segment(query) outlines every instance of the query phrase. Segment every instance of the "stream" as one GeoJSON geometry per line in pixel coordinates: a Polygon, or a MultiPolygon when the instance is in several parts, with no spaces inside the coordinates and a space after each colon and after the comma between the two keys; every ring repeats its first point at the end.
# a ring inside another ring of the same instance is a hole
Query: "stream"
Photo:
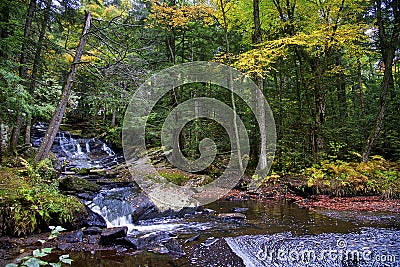
{"type": "MultiPolygon", "coordinates": [[[[135,214],[135,202],[142,193],[136,184],[130,185],[105,185],[91,200],[85,200],[85,204],[105,219],[108,227],[128,226],[128,237],[147,242],[143,249],[132,250],[117,245],[115,250],[103,250],[87,252],[68,252],[73,260],[72,266],[248,266],[283,266],[287,267],[302,266],[400,266],[400,215],[391,213],[332,211],[325,210],[315,211],[300,208],[291,202],[274,200],[264,201],[233,201],[219,200],[189,214],[168,214],[138,218],[135,214]],[[218,214],[242,214],[240,218],[221,218],[218,214]]],[[[64,132],[60,132],[52,149],[59,159],[63,172],[67,174],[82,169],[109,169],[123,161],[123,157],[116,153],[105,143],[97,139],[83,139],[64,132]]],[[[32,143],[37,147],[40,143],[45,125],[38,125],[32,137],[32,143]]]]}

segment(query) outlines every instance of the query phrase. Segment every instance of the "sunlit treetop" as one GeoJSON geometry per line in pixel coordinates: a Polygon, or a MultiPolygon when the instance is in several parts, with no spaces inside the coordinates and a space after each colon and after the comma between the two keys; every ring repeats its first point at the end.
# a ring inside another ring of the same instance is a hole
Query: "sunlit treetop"
{"type": "Polygon", "coordinates": [[[192,23],[198,23],[202,25],[207,25],[213,23],[213,17],[214,9],[209,6],[205,4],[197,4],[195,5],[191,4],[179,6],[175,5],[170,6],[164,2],[160,2],[156,0],[152,0],[152,6],[151,13],[148,20],[150,27],[158,26],[165,29],[188,29],[192,23]]]}

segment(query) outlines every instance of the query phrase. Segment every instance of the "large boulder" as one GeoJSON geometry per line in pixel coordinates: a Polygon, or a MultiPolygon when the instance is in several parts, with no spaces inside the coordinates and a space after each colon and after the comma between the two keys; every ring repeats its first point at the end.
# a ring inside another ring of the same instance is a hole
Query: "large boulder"
{"type": "Polygon", "coordinates": [[[178,211],[175,211],[171,209],[161,212],[159,210],[152,202],[145,193],[141,193],[129,201],[133,209],[132,220],[133,222],[164,217],[180,217],[180,218],[189,216],[202,211],[202,207],[186,207],[178,211]]]}
{"type": "Polygon", "coordinates": [[[59,188],[64,191],[84,192],[88,191],[95,192],[100,190],[100,186],[83,178],[75,176],[69,175],[62,178],[59,181],[59,188]]]}
{"type": "Polygon", "coordinates": [[[99,243],[103,245],[112,245],[116,244],[116,241],[117,239],[126,237],[127,235],[128,228],[125,226],[121,227],[117,227],[108,229],[104,229],[100,237],[99,243]]]}
{"type": "Polygon", "coordinates": [[[85,205],[86,210],[83,211],[76,216],[75,222],[73,228],[93,227],[106,228],[107,226],[106,220],[103,217],[86,206],[85,205]]]}

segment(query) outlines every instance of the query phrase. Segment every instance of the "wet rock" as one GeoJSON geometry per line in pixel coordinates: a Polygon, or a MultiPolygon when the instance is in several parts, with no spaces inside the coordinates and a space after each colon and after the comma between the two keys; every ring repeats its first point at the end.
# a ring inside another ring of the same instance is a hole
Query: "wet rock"
{"type": "Polygon", "coordinates": [[[68,250],[72,247],[71,246],[70,244],[59,244],[57,245],[57,249],[58,249],[62,251],[68,250]]]}
{"type": "Polygon", "coordinates": [[[190,238],[189,238],[184,242],[185,244],[191,242],[198,240],[200,236],[200,234],[194,236],[190,238]]]}
{"type": "Polygon", "coordinates": [[[217,217],[218,218],[222,220],[245,220],[247,216],[241,213],[220,213],[222,214],[218,214],[217,217]]]}
{"type": "Polygon", "coordinates": [[[83,192],[90,191],[95,192],[100,190],[100,186],[92,182],[86,180],[86,179],[75,176],[70,175],[60,179],[59,184],[59,188],[64,191],[68,191],[83,192]]]}
{"type": "Polygon", "coordinates": [[[102,231],[102,229],[98,227],[89,227],[83,230],[83,234],[88,235],[96,235],[101,233],[102,231]]]}
{"type": "Polygon", "coordinates": [[[151,249],[159,244],[161,244],[166,241],[170,240],[171,238],[170,234],[165,232],[161,232],[163,233],[152,233],[144,235],[140,237],[127,237],[118,239],[117,244],[132,248],[139,249],[137,250],[151,249]]]}
{"type": "Polygon", "coordinates": [[[219,239],[214,237],[210,237],[206,239],[201,245],[204,247],[208,247],[212,245],[218,241],[219,239]]]}
{"type": "Polygon", "coordinates": [[[136,197],[129,201],[133,209],[132,218],[133,222],[140,220],[148,219],[153,218],[157,218],[153,215],[160,213],[156,207],[150,200],[147,196],[146,194],[142,193],[136,197]]]}
{"type": "Polygon", "coordinates": [[[115,242],[116,245],[119,245],[133,249],[138,249],[137,246],[136,239],[135,239],[131,237],[124,237],[122,238],[117,238],[115,242]]]}
{"type": "Polygon", "coordinates": [[[159,244],[153,247],[153,248],[148,251],[150,251],[156,254],[168,254],[169,252],[168,248],[167,248],[163,245],[161,244],[159,244]]]}
{"type": "Polygon", "coordinates": [[[105,245],[115,244],[117,239],[120,238],[126,237],[128,229],[126,226],[122,226],[124,227],[117,227],[109,229],[104,229],[102,233],[101,234],[99,242],[100,244],[105,245]]]}
{"type": "Polygon", "coordinates": [[[237,196],[229,196],[225,198],[228,201],[237,201],[250,200],[250,196],[246,195],[242,195],[244,196],[235,197],[237,196]]]}
{"type": "Polygon", "coordinates": [[[91,169],[85,168],[72,168],[69,170],[75,174],[83,175],[88,174],[89,174],[90,170],[91,169]]]}
{"type": "Polygon", "coordinates": [[[58,239],[62,242],[69,243],[73,243],[82,242],[83,238],[83,234],[82,230],[78,230],[71,233],[67,233],[58,237],[58,239]]]}
{"type": "Polygon", "coordinates": [[[238,207],[232,207],[230,211],[234,213],[241,213],[246,211],[250,209],[246,208],[238,207]]]}
{"type": "Polygon", "coordinates": [[[84,200],[93,200],[95,196],[96,195],[92,192],[82,192],[84,193],[80,193],[76,194],[77,197],[84,200]]]}
{"type": "Polygon", "coordinates": [[[202,211],[206,214],[214,214],[215,212],[215,210],[211,209],[205,209],[202,211]]]}
{"type": "Polygon", "coordinates": [[[92,169],[88,172],[91,174],[102,175],[106,175],[106,169],[92,169]]]}
{"type": "Polygon", "coordinates": [[[182,248],[182,247],[176,239],[172,239],[170,240],[163,245],[168,249],[169,253],[167,253],[176,259],[181,257],[186,254],[185,253],[182,248]]]}
{"type": "Polygon", "coordinates": [[[141,220],[145,220],[164,217],[179,217],[181,218],[191,216],[195,214],[203,211],[203,207],[186,207],[178,211],[175,211],[171,209],[161,212],[158,209],[144,193],[142,193],[132,200],[130,202],[134,210],[132,216],[133,222],[141,220]]]}
{"type": "Polygon", "coordinates": [[[86,208],[86,212],[84,212],[77,216],[75,224],[77,228],[89,227],[93,227],[106,228],[107,224],[104,218],[100,215],[89,208],[85,206],[86,208]]]}
{"type": "Polygon", "coordinates": [[[88,239],[88,243],[91,244],[97,244],[99,241],[99,235],[90,235],[88,239]]]}

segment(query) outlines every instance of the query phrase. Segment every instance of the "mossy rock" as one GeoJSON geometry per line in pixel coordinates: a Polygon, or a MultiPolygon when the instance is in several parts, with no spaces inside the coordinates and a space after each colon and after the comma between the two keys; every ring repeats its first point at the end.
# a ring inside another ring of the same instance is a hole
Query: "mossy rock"
{"type": "Polygon", "coordinates": [[[91,169],[85,168],[72,168],[69,170],[75,173],[75,174],[84,175],[89,174],[90,170],[91,169]]]}
{"type": "Polygon", "coordinates": [[[60,178],[59,185],[60,189],[66,191],[74,191],[79,192],[90,191],[94,192],[100,190],[100,186],[92,182],[86,180],[86,179],[74,176],[67,176],[61,179],[60,178]]]}

